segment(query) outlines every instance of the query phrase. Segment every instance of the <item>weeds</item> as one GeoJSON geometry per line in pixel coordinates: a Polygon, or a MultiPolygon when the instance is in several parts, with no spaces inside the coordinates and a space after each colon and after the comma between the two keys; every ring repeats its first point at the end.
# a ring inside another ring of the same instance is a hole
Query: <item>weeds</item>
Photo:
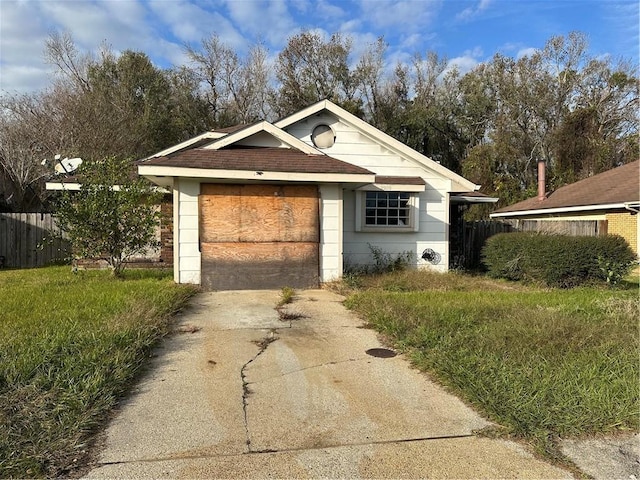
{"type": "Polygon", "coordinates": [[[371,244],[367,244],[371,254],[372,262],[365,264],[352,265],[348,264],[344,266],[345,274],[350,277],[365,275],[369,275],[396,272],[404,270],[415,261],[415,256],[414,252],[406,251],[394,254],[384,251],[379,247],[371,244]]]}
{"type": "Polygon", "coordinates": [[[640,346],[637,324],[638,308],[637,288],[625,290],[579,288],[571,290],[539,289],[457,274],[435,274],[430,272],[408,271],[367,278],[367,287],[353,293],[347,300],[347,306],[363,315],[372,326],[390,338],[396,347],[407,351],[418,368],[429,372],[513,435],[531,441],[538,451],[549,458],[560,458],[556,438],[639,428],[640,395],[636,382],[640,374],[637,353],[640,346]]]}
{"type": "Polygon", "coordinates": [[[278,301],[277,307],[281,307],[292,302],[295,296],[295,291],[293,288],[284,286],[281,290],[280,297],[279,303],[278,301]]]}
{"type": "Polygon", "coordinates": [[[0,272],[0,289],[3,293],[2,321],[0,325],[0,432],[0,471],[7,477],[50,477],[63,475],[83,458],[92,432],[105,421],[106,415],[128,388],[146,360],[151,348],[170,329],[170,316],[183,305],[194,290],[188,287],[174,285],[167,276],[154,272],[127,272],[124,281],[111,278],[107,272],[87,271],[80,275],[73,275],[66,266],[39,269],[0,272]]]}

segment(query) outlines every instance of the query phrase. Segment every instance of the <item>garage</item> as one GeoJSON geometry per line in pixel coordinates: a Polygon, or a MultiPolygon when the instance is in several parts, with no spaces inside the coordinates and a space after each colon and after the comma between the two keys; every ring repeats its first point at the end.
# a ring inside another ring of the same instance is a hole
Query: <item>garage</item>
{"type": "Polygon", "coordinates": [[[286,286],[297,288],[317,287],[319,283],[319,198],[318,187],[314,185],[242,184],[201,184],[199,199],[199,232],[201,256],[201,285],[208,290],[275,289],[286,286]]]}

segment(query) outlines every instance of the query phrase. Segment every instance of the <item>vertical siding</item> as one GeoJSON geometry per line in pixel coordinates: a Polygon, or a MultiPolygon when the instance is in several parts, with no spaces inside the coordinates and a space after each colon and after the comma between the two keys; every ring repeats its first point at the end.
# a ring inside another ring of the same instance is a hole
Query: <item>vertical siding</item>
{"type": "Polygon", "coordinates": [[[342,190],[338,184],[325,184],[320,186],[320,282],[327,282],[339,278],[342,274],[343,268],[342,251],[343,247],[342,242],[342,221],[343,209],[342,190]]]}
{"type": "Polygon", "coordinates": [[[174,188],[178,189],[177,202],[174,206],[179,215],[178,238],[174,241],[177,245],[176,253],[179,267],[177,282],[199,284],[201,283],[201,257],[199,245],[199,218],[198,199],[200,191],[200,185],[199,181],[184,179],[179,179],[174,188]]]}
{"type": "Polygon", "coordinates": [[[70,246],[68,241],[63,239],[53,216],[47,213],[0,213],[0,256],[4,256],[4,266],[15,268],[30,268],[44,266],[52,263],[66,260],[70,254],[70,246]]]}

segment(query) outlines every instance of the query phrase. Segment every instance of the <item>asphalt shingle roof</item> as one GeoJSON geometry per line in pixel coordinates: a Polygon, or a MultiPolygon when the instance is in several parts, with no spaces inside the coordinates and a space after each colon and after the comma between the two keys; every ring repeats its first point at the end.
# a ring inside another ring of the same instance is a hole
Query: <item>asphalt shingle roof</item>
{"type": "Polygon", "coordinates": [[[201,148],[188,150],[175,155],[152,158],[138,164],[145,165],[217,170],[262,171],[300,173],[341,174],[373,174],[373,172],[326,155],[310,155],[295,149],[268,147],[248,147],[244,148],[207,149],[201,148]]]}
{"type": "Polygon", "coordinates": [[[546,199],[531,198],[495,211],[494,213],[508,213],[535,210],[581,206],[619,204],[627,202],[636,202],[640,200],[640,160],[638,160],[599,174],[562,187],[548,195],[546,199]]]}

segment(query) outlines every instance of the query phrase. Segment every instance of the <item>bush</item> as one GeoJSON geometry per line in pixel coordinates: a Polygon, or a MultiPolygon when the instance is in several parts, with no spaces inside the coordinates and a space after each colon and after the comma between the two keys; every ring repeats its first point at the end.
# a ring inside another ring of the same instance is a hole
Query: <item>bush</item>
{"type": "Polygon", "coordinates": [[[589,282],[604,282],[615,284],[628,274],[635,262],[636,257],[626,241],[621,237],[616,235],[597,237],[578,237],[532,233],[505,233],[495,235],[488,240],[482,252],[482,259],[491,277],[540,282],[553,287],[569,288],[589,282]]]}

